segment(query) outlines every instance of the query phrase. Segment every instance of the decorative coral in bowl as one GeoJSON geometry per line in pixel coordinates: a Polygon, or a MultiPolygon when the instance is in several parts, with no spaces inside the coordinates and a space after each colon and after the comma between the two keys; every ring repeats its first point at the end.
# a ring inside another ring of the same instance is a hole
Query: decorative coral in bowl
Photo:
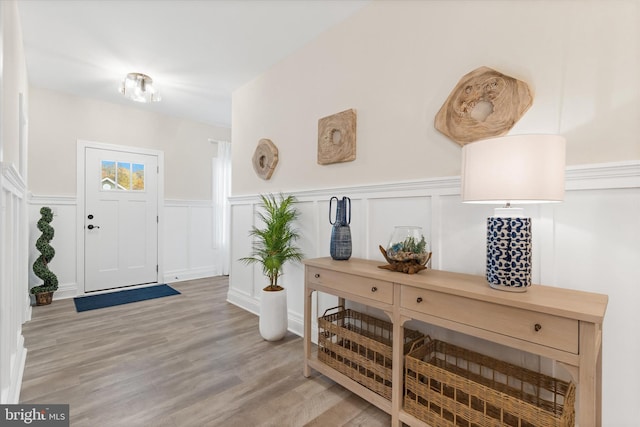
{"type": "Polygon", "coordinates": [[[427,248],[427,243],[420,227],[412,226],[396,226],[390,240],[386,250],[381,246],[379,247],[381,252],[390,265],[380,266],[382,268],[412,274],[427,268],[426,265],[430,259],[432,254],[427,248]]]}

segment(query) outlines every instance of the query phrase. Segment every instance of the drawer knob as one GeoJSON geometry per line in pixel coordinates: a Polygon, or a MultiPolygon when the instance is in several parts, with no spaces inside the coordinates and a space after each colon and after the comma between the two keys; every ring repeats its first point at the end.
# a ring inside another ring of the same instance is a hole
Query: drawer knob
{"type": "Polygon", "coordinates": [[[377,287],[373,286],[371,289],[371,292],[376,292],[378,290],[377,287]]]}
{"type": "Polygon", "coordinates": [[[541,330],[542,328],[543,327],[539,324],[537,322],[534,326],[534,328],[536,332],[541,330]]]}
{"type": "Polygon", "coordinates": [[[416,300],[417,303],[421,303],[423,300],[423,298],[422,297],[418,297],[416,300]]]}
{"type": "Polygon", "coordinates": [[[314,276],[315,278],[319,278],[320,276],[319,272],[318,274],[317,272],[314,276]]]}

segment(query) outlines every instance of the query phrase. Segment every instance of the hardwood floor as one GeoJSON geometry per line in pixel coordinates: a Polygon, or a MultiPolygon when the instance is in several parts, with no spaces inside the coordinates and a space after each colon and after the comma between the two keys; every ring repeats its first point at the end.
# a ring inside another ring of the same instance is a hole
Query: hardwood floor
{"type": "Polygon", "coordinates": [[[226,302],[227,278],[221,277],[175,283],[171,285],[183,294],[174,296],[85,312],[76,314],[72,299],[55,301],[49,306],[33,308],[32,320],[24,325],[23,330],[28,351],[20,399],[21,403],[70,403],[71,425],[75,427],[154,426],[178,427],[189,426],[318,426],[373,427],[390,425],[390,416],[317,373],[306,379],[302,374],[303,348],[301,338],[290,333],[280,342],[268,343],[259,336],[257,317],[226,302]]]}

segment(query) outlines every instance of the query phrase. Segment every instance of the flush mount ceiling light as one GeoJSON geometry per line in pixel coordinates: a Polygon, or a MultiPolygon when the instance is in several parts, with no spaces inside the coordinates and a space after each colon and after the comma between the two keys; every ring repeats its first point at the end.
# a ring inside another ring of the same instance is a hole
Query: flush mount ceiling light
{"type": "Polygon", "coordinates": [[[144,103],[153,102],[157,102],[161,100],[160,94],[154,86],[153,81],[150,76],[140,73],[128,73],[120,87],[119,91],[126,97],[134,101],[144,103]]]}

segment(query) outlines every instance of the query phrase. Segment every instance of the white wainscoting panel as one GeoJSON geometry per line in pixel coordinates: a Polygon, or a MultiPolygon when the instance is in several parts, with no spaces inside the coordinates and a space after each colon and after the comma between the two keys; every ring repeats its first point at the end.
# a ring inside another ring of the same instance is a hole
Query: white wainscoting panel
{"type": "Polygon", "coordinates": [[[22,324],[30,318],[31,314],[27,273],[27,232],[26,186],[21,175],[13,165],[0,162],[0,404],[18,403],[23,371],[26,359],[26,350],[22,333],[22,324]]]}
{"type": "Polygon", "coordinates": [[[640,300],[640,176],[636,176],[635,187],[587,189],[566,192],[565,202],[555,207],[553,220],[554,236],[546,245],[556,254],[544,269],[545,279],[557,286],[608,294],[609,302],[603,328],[603,426],[633,426],[640,415],[637,403],[640,399],[640,370],[636,361],[640,350],[640,334],[637,329],[640,322],[640,311],[638,307],[640,300]],[[620,393],[620,384],[624,384],[625,393],[620,393]]]}
{"type": "MultiPolygon", "coordinates": [[[[189,200],[182,201],[165,201],[164,216],[160,221],[163,235],[162,241],[164,245],[163,258],[163,275],[158,279],[167,283],[212,276],[220,274],[216,261],[219,250],[213,246],[213,209],[210,201],[189,200]]],[[[31,266],[39,254],[34,243],[40,235],[37,225],[40,215],[39,211],[41,207],[48,206],[52,209],[54,216],[52,223],[55,231],[51,244],[57,252],[51,264],[51,270],[58,276],[59,288],[54,295],[54,299],[71,298],[82,294],[83,290],[79,289],[77,275],[77,230],[77,199],[72,196],[41,196],[32,195],[29,199],[29,255],[28,276],[29,288],[42,282],[32,273],[31,266]]]]}
{"type": "Polygon", "coordinates": [[[408,225],[421,227],[430,248],[432,240],[431,235],[431,196],[388,197],[375,198],[374,194],[366,203],[367,207],[366,215],[367,219],[365,231],[366,239],[362,244],[366,245],[366,258],[380,260],[383,265],[386,261],[379,249],[380,245],[386,248],[395,226],[408,225]]]}
{"type": "Polygon", "coordinates": [[[240,258],[248,256],[251,250],[251,241],[247,235],[253,224],[254,216],[254,204],[245,202],[232,205],[230,210],[231,212],[231,227],[230,240],[231,244],[230,253],[230,281],[233,277],[233,286],[230,285],[228,295],[228,301],[245,309],[255,314],[259,314],[259,298],[255,297],[260,294],[254,291],[254,286],[259,288],[259,284],[254,284],[254,277],[261,277],[261,271],[254,275],[254,270],[258,267],[251,267],[245,265],[239,261],[240,258]]]}
{"type": "Polygon", "coordinates": [[[172,247],[165,250],[165,254],[171,254],[166,257],[164,268],[168,272],[177,272],[185,269],[189,262],[189,235],[185,232],[189,223],[189,209],[182,206],[165,206],[164,212],[165,218],[164,225],[164,239],[166,243],[171,242],[172,247]]]}
{"type": "Polygon", "coordinates": [[[164,281],[168,283],[178,281],[214,276],[221,274],[215,258],[221,255],[219,249],[215,247],[214,241],[213,222],[214,209],[211,201],[188,201],[166,200],[164,208],[165,220],[163,224],[164,236],[164,281]]]}
{"type": "Polygon", "coordinates": [[[493,215],[493,206],[473,204],[462,204],[460,195],[439,196],[438,204],[434,212],[434,228],[432,234],[434,238],[432,247],[433,253],[433,259],[432,266],[437,269],[462,272],[472,274],[484,274],[486,254],[486,221],[478,220],[493,215]]]}
{"type": "MultiPolygon", "coordinates": [[[[640,351],[640,343],[633,328],[640,323],[640,278],[640,161],[619,163],[567,167],[565,201],[558,204],[525,206],[525,213],[532,218],[533,236],[533,282],[548,285],[609,294],[609,303],[604,328],[604,425],[625,425],[625,408],[632,408],[640,398],[640,369],[634,361],[640,351]],[[615,389],[625,383],[630,392],[621,395],[615,389]]],[[[307,257],[329,256],[330,227],[329,220],[329,198],[347,196],[352,200],[352,221],[353,257],[383,260],[377,245],[386,245],[394,225],[421,225],[433,251],[432,268],[483,275],[485,270],[486,218],[492,215],[494,207],[461,203],[458,177],[411,182],[293,192],[300,202],[301,215],[298,226],[302,236],[299,243],[307,257]]],[[[228,295],[229,301],[255,313],[259,304],[259,290],[263,284],[262,271],[244,265],[237,260],[250,252],[248,233],[255,220],[254,211],[259,201],[258,195],[231,197],[232,226],[231,271],[228,295]]],[[[517,350],[501,348],[472,340],[465,336],[418,325],[436,336],[461,345],[470,345],[483,351],[525,366],[566,376],[566,372],[550,362],[517,350]]],[[[285,268],[284,284],[288,290],[289,331],[302,335],[304,273],[300,265],[285,268]]],[[[313,300],[313,318],[336,303],[335,297],[320,295],[313,300]]],[[[312,334],[317,336],[314,324],[312,334]]]]}

